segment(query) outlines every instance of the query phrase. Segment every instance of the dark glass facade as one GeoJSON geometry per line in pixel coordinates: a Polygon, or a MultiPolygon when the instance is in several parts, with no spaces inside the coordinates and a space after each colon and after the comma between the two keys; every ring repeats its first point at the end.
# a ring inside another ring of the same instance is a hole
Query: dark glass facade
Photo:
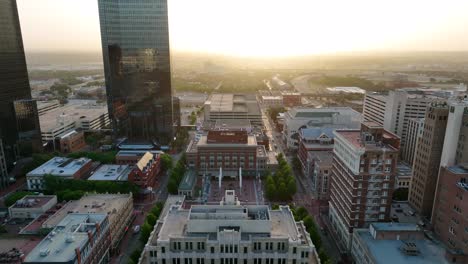
{"type": "Polygon", "coordinates": [[[40,139],[40,130],[36,102],[32,100],[22,39],[16,2],[15,0],[2,0],[0,3],[0,31],[1,35],[0,46],[0,138],[2,138],[4,153],[7,165],[11,166],[14,161],[18,158],[19,154],[23,155],[30,155],[34,146],[40,148],[41,144],[40,139]]]}
{"type": "Polygon", "coordinates": [[[169,143],[173,136],[174,122],[171,83],[169,42],[167,5],[167,0],[98,0],[99,9],[103,55],[109,111],[116,137],[125,137],[134,141],[150,140],[163,144],[169,143]]]}

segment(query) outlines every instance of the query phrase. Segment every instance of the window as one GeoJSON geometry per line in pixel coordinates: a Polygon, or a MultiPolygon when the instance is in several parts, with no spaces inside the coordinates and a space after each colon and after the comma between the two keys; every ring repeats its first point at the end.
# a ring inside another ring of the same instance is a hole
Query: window
{"type": "Polygon", "coordinates": [[[211,253],[214,253],[215,252],[215,248],[213,247],[211,247],[211,253]]]}
{"type": "Polygon", "coordinates": [[[297,247],[293,247],[293,254],[296,254],[297,252],[297,247]]]}

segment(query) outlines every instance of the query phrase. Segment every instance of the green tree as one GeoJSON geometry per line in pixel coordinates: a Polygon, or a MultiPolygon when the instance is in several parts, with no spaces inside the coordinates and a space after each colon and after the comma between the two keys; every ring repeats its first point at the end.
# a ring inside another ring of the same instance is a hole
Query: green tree
{"type": "Polygon", "coordinates": [[[138,263],[138,261],[141,255],[142,251],[142,249],[140,248],[138,248],[134,250],[130,256],[130,260],[134,262],[134,263],[138,263]]]}
{"type": "Polygon", "coordinates": [[[4,203],[6,207],[10,207],[12,205],[17,201],[21,199],[27,195],[31,195],[34,193],[25,191],[18,191],[20,192],[15,192],[9,195],[5,198],[4,203]]]}
{"type": "Polygon", "coordinates": [[[321,262],[322,263],[326,263],[330,261],[331,261],[330,258],[323,247],[319,250],[319,258],[321,262]]]}
{"type": "Polygon", "coordinates": [[[302,207],[297,208],[295,212],[296,212],[296,218],[297,216],[296,220],[302,220],[308,216],[308,212],[306,208],[301,206],[302,207]]]}
{"type": "Polygon", "coordinates": [[[170,155],[165,153],[166,154],[162,154],[160,158],[161,160],[161,169],[164,171],[166,171],[172,168],[173,164],[173,160],[171,156],[170,155]]]}
{"type": "Polygon", "coordinates": [[[292,197],[297,191],[297,187],[295,178],[293,176],[289,176],[287,182],[287,192],[290,197],[292,197]]]}
{"type": "Polygon", "coordinates": [[[140,238],[139,238],[141,242],[145,244],[147,242],[151,232],[152,232],[153,228],[153,226],[149,225],[146,221],[141,228],[140,234],[140,238]]]}
{"type": "Polygon", "coordinates": [[[147,223],[151,226],[154,226],[156,224],[157,218],[156,216],[151,213],[149,213],[146,218],[147,223]]]}

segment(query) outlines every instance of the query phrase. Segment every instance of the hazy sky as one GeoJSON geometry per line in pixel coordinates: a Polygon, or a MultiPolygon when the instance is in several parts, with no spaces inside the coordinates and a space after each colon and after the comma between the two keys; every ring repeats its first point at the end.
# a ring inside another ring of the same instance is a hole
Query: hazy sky
{"type": "MultiPolygon", "coordinates": [[[[392,51],[397,50],[468,50],[468,0],[169,0],[169,9],[171,48],[175,50],[186,50],[248,56],[275,56],[374,50],[392,51]]],[[[97,0],[17,0],[26,51],[101,51],[97,0]]]]}

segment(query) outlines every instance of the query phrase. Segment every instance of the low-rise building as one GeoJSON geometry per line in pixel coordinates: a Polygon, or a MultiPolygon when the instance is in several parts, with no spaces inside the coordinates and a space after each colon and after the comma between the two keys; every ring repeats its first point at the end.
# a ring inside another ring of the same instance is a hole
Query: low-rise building
{"type": "Polygon", "coordinates": [[[446,252],[440,243],[426,238],[424,233],[416,224],[402,223],[371,223],[369,228],[365,228],[355,229],[353,236],[353,242],[351,254],[356,264],[392,264],[396,263],[419,264],[463,263],[461,262],[452,262],[446,259],[446,252]]]}
{"type": "Polygon", "coordinates": [[[254,94],[212,94],[204,104],[204,120],[210,121],[214,121],[221,119],[241,120],[242,119],[250,121],[252,125],[262,125],[262,114],[260,107],[254,94]]]}
{"type": "Polygon", "coordinates": [[[334,134],[335,129],[331,128],[305,128],[300,130],[299,135],[299,139],[298,158],[301,163],[301,166],[303,174],[310,177],[312,176],[313,168],[313,159],[310,159],[311,155],[308,154],[312,153],[319,152],[333,152],[334,134]]]}
{"type": "Polygon", "coordinates": [[[71,201],[61,208],[55,214],[51,216],[42,224],[42,228],[47,229],[54,229],[61,224],[70,212],[86,214],[87,213],[94,215],[105,214],[108,218],[111,241],[110,247],[112,252],[115,252],[118,248],[120,241],[131,223],[133,212],[133,196],[130,192],[129,194],[87,194],[79,200],[71,201]]]}
{"type": "Polygon", "coordinates": [[[19,218],[26,219],[35,218],[43,214],[57,204],[57,196],[53,195],[27,195],[8,208],[9,216],[11,218],[19,218]]]}
{"type": "Polygon", "coordinates": [[[61,151],[59,152],[66,153],[70,153],[77,152],[86,147],[85,136],[84,138],[84,133],[85,132],[81,131],[72,130],[56,137],[53,143],[54,150],[61,151]]]}
{"type": "Polygon", "coordinates": [[[281,92],[281,94],[284,108],[285,107],[292,107],[301,106],[302,104],[302,97],[300,93],[296,92],[281,92]]]}
{"type": "Polygon", "coordinates": [[[161,166],[160,155],[154,154],[150,152],[146,152],[138,161],[134,167],[133,165],[131,171],[128,175],[128,180],[141,188],[153,187],[161,170],[161,166]]]}
{"type": "Polygon", "coordinates": [[[318,256],[314,245],[302,222],[296,222],[288,206],[281,206],[276,210],[271,210],[267,205],[241,205],[237,199],[233,190],[227,190],[224,198],[219,205],[192,205],[190,209],[185,209],[180,205],[174,205],[164,214],[159,219],[144,250],[140,263],[173,263],[202,263],[225,264],[243,263],[247,264],[272,263],[306,263],[310,264],[319,263],[318,256]]]}
{"type": "Polygon", "coordinates": [[[78,179],[82,178],[85,174],[89,173],[92,167],[92,160],[87,158],[82,158],[76,159],[60,157],[55,157],[33,170],[26,174],[28,190],[45,190],[44,181],[44,175],[50,175],[60,177],[64,179],[78,179]]]}
{"type": "Polygon", "coordinates": [[[128,165],[134,165],[148,152],[149,152],[154,155],[160,155],[164,153],[163,151],[155,150],[120,150],[116,155],[116,164],[123,165],[127,164],[128,165]]]}
{"type": "Polygon", "coordinates": [[[319,151],[317,152],[310,152],[310,160],[312,160],[313,166],[312,164],[313,169],[312,180],[312,192],[315,198],[319,200],[329,200],[330,180],[331,175],[332,177],[332,171],[333,151],[319,151]]]}
{"type": "Polygon", "coordinates": [[[283,139],[285,140],[287,148],[293,149],[297,149],[299,144],[299,133],[301,129],[318,127],[327,128],[342,129],[346,128],[353,129],[358,129],[361,121],[361,114],[350,108],[346,107],[313,108],[295,107],[284,113],[283,139]]]}
{"type": "Polygon", "coordinates": [[[255,176],[265,171],[267,167],[268,155],[264,146],[257,144],[256,137],[247,133],[247,131],[237,131],[211,130],[206,135],[202,135],[199,140],[195,140],[191,141],[186,151],[188,166],[197,169],[199,174],[204,174],[214,176],[218,176],[221,167],[223,176],[238,177],[240,169],[243,176],[255,176]]]}
{"type": "Polygon", "coordinates": [[[264,95],[262,96],[261,97],[261,101],[262,105],[266,108],[272,108],[283,107],[283,97],[281,96],[274,96],[268,95],[264,95]]]}
{"type": "Polygon", "coordinates": [[[401,188],[408,189],[410,188],[410,186],[412,178],[412,169],[408,164],[401,162],[400,161],[397,165],[396,172],[395,185],[395,189],[401,188]]]}
{"type": "Polygon", "coordinates": [[[197,172],[192,169],[188,169],[185,173],[183,178],[179,185],[178,190],[178,195],[183,195],[189,198],[191,198],[195,195],[194,192],[195,187],[197,179],[197,172]]]}
{"type": "Polygon", "coordinates": [[[51,108],[46,111],[41,112],[39,117],[40,121],[41,133],[43,142],[53,141],[56,138],[73,130],[80,129],[84,131],[91,130],[97,130],[102,129],[110,125],[110,121],[106,104],[99,104],[94,100],[74,100],[62,106],[54,108],[51,108]]]}
{"type": "Polygon", "coordinates": [[[26,257],[23,262],[26,264],[51,263],[74,263],[93,264],[108,263],[111,238],[110,233],[109,221],[106,213],[101,213],[97,214],[93,213],[72,213],[63,218],[56,226],[26,257]]]}
{"type": "Polygon", "coordinates": [[[128,181],[128,176],[130,173],[132,169],[132,167],[128,165],[121,165],[105,164],[100,166],[97,170],[95,170],[92,174],[88,179],[88,180],[97,181],[120,181],[124,182],[128,181]]]}

